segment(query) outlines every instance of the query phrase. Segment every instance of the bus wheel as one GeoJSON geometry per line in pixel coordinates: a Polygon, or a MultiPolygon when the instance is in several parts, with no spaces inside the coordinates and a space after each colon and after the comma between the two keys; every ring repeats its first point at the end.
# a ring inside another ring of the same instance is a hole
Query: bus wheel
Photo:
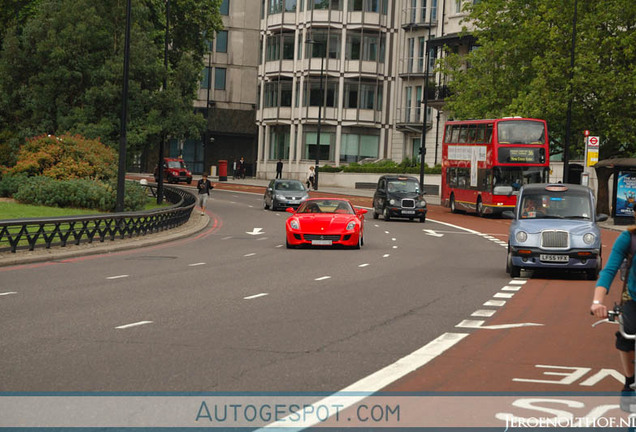
{"type": "Polygon", "coordinates": [[[481,197],[479,197],[477,201],[476,208],[477,215],[480,217],[485,217],[484,208],[481,197]]]}
{"type": "Polygon", "coordinates": [[[452,194],[450,198],[450,205],[451,213],[458,213],[454,196],[454,194],[452,194]]]}

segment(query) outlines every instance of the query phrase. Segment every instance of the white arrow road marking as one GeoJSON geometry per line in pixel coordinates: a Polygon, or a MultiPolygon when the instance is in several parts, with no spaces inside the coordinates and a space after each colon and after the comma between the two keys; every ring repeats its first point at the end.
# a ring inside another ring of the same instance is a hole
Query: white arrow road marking
{"type": "Polygon", "coordinates": [[[512,324],[492,325],[488,325],[484,326],[483,323],[486,321],[480,320],[464,320],[455,326],[461,328],[468,328],[491,329],[504,329],[525,327],[534,326],[544,326],[544,324],[532,323],[520,323],[512,324]]]}
{"type": "Polygon", "coordinates": [[[252,232],[246,232],[247,234],[252,235],[259,235],[264,234],[264,232],[260,232],[264,229],[262,228],[254,228],[252,232]]]}
{"type": "Polygon", "coordinates": [[[326,280],[331,278],[331,276],[324,276],[322,277],[316,278],[315,281],[321,281],[326,280]]]}
{"type": "Polygon", "coordinates": [[[13,295],[18,293],[16,292],[3,292],[5,293],[0,293],[0,296],[13,295]]]}
{"type": "Polygon", "coordinates": [[[128,275],[119,275],[117,276],[113,276],[105,278],[108,280],[113,280],[117,279],[126,278],[130,276],[128,275]]]}
{"type": "Polygon", "coordinates": [[[116,327],[114,328],[119,329],[125,329],[138,326],[149,324],[153,323],[153,321],[142,321],[134,323],[133,323],[116,327]]]}
{"type": "Polygon", "coordinates": [[[424,231],[426,235],[428,235],[436,237],[442,237],[445,235],[443,234],[438,233],[433,230],[427,229],[423,229],[423,233],[424,231]]]}
{"type": "Polygon", "coordinates": [[[261,297],[267,296],[269,294],[267,293],[260,293],[255,295],[244,297],[245,300],[249,300],[254,299],[261,297]]]}

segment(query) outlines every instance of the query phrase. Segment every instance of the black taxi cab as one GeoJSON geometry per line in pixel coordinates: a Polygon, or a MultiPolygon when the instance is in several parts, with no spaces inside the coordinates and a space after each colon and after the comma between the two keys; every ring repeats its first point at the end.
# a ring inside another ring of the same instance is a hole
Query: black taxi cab
{"type": "Polygon", "coordinates": [[[373,218],[377,220],[381,213],[385,222],[393,218],[405,218],[410,220],[419,219],[420,222],[426,222],[427,204],[420,187],[419,181],[415,177],[400,175],[384,175],[379,178],[373,198],[373,218]]]}

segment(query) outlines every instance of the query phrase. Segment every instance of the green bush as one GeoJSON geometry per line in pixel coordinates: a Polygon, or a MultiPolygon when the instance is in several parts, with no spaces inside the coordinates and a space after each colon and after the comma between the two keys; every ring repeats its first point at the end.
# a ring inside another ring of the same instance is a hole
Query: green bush
{"type": "MultiPolygon", "coordinates": [[[[419,174],[420,170],[419,161],[417,158],[407,158],[399,164],[391,160],[382,160],[378,162],[361,164],[359,163],[353,162],[345,166],[337,167],[325,166],[320,168],[320,172],[338,172],[363,173],[376,173],[383,174],[387,173],[404,174],[419,174]]],[[[441,166],[429,167],[425,164],[425,174],[441,174],[441,166]]]]}
{"type": "MultiPolygon", "coordinates": [[[[67,208],[76,208],[95,209],[106,212],[114,211],[116,203],[116,188],[114,184],[82,179],[58,180],[42,176],[28,178],[20,184],[14,198],[20,203],[67,208]]],[[[124,201],[125,211],[134,211],[143,209],[146,199],[145,189],[135,182],[127,182],[124,201]]]]}
{"type": "Polygon", "coordinates": [[[21,174],[11,175],[6,173],[0,180],[0,197],[12,197],[17,191],[21,183],[23,183],[27,179],[27,175],[21,174]]]}

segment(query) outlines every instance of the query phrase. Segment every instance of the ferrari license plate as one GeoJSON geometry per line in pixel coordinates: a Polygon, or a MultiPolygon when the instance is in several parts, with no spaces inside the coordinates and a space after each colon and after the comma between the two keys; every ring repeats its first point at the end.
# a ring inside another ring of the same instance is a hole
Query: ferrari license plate
{"type": "Polygon", "coordinates": [[[328,246],[332,245],[332,240],[312,240],[312,245],[315,245],[328,246]]]}
{"type": "Polygon", "coordinates": [[[415,214],[415,210],[402,210],[402,214],[412,215],[415,214]]]}
{"type": "Polygon", "coordinates": [[[566,263],[570,260],[568,255],[560,255],[544,254],[540,254],[540,261],[545,262],[551,262],[566,263]]]}

